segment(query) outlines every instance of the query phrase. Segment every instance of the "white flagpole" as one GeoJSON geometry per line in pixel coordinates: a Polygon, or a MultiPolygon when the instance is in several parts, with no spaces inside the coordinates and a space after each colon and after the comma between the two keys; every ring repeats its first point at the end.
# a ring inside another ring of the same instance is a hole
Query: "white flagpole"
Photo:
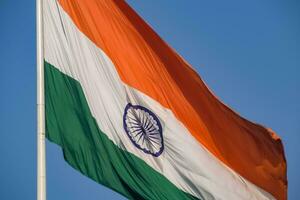
{"type": "Polygon", "coordinates": [[[44,74],[43,39],[43,0],[36,0],[36,33],[37,41],[36,39],[37,45],[37,200],[46,200],[46,171],[45,150],[45,115],[44,92],[44,74]]]}

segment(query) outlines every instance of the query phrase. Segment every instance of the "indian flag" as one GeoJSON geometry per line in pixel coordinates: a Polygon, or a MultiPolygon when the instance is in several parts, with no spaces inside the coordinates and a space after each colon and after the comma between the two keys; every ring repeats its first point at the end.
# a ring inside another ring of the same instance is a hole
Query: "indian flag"
{"type": "Polygon", "coordinates": [[[271,130],[242,118],[215,97],[192,67],[169,46],[122,0],[43,0],[43,30],[45,85],[46,135],[48,139],[62,147],[65,160],[73,167],[97,182],[106,186],[130,199],[189,199],[262,200],[271,199],[286,200],[287,193],[286,163],[281,139],[271,130]]]}

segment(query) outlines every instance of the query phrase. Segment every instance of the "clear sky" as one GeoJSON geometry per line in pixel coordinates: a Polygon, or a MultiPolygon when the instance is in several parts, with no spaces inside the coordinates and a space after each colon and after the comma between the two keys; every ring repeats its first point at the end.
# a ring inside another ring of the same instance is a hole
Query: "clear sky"
{"type": "MultiPolygon", "coordinates": [[[[249,1],[233,0],[218,0],[214,1],[194,0],[128,0],[129,4],[151,25],[158,34],[182,55],[199,73],[208,85],[221,100],[245,117],[253,121],[258,122],[275,130],[283,138],[288,165],[289,199],[294,200],[300,199],[300,100],[300,0],[253,0],[249,1]]],[[[36,87],[35,24],[35,0],[0,0],[0,149],[0,199],[6,200],[35,199],[36,193],[36,87]]],[[[120,200],[125,198],[83,176],[68,165],[63,159],[62,153],[57,145],[47,142],[47,190],[49,200],[98,200],[103,199],[120,200]]]]}

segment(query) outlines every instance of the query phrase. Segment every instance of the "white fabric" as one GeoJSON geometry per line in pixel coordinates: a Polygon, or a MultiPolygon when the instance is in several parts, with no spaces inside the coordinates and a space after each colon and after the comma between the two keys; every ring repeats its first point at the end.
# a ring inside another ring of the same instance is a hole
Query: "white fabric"
{"type": "Polygon", "coordinates": [[[90,108],[92,113],[96,120],[100,129],[112,140],[115,145],[135,155],[146,162],[150,166],[169,180],[180,189],[199,198],[204,199],[244,200],[256,199],[276,199],[269,194],[251,183],[226,166],[209,152],[198,142],[192,136],[181,122],[177,120],[171,111],[163,107],[157,102],[141,92],[123,83],[120,78],[112,62],[105,53],[84,35],[75,25],[67,14],[55,0],[46,0],[44,4],[44,44],[45,60],[57,68],[62,72],[72,77],[80,82],[90,108]],[[133,145],[123,128],[123,117],[124,109],[128,102],[144,106],[149,109],[157,115],[162,123],[164,142],[164,151],[159,157],[155,157],[142,151],[133,145]]]}

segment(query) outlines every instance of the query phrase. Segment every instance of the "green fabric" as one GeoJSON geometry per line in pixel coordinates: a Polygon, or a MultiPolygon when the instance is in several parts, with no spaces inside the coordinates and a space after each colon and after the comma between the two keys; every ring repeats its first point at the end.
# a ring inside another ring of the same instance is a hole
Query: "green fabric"
{"type": "Polygon", "coordinates": [[[168,199],[172,200],[181,199],[196,199],[196,198],[180,190],[163,176],[146,164],[143,160],[128,152],[123,150],[114,144],[99,128],[90,111],[82,89],[78,81],[62,73],[49,63],[45,62],[45,90],[46,124],[46,135],[49,140],[61,146],[63,150],[65,160],[73,167],[78,170],[83,174],[104,185],[120,193],[130,199],[168,199]]]}

